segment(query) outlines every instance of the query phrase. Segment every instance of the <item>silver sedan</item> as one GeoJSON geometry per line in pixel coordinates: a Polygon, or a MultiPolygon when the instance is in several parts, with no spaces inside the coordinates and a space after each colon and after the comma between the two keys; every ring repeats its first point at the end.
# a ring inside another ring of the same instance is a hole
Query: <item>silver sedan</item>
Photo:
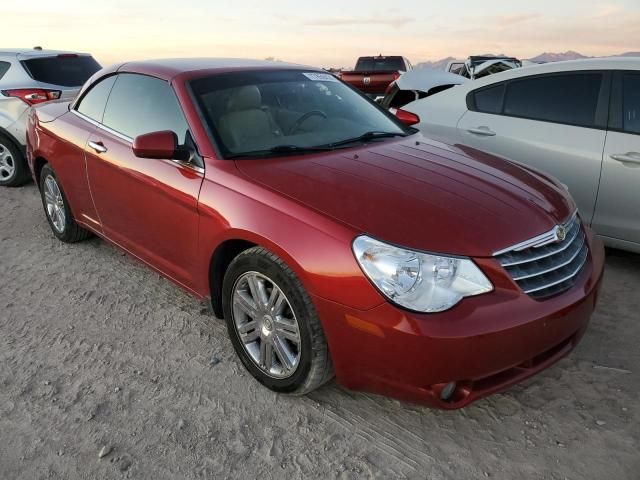
{"type": "Polygon", "coordinates": [[[401,108],[418,116],[421,120],[415,126],[428,136],[450,143],[471,146],[547,172],[566,184],[579,207],[582,219],[593,227],[609,246],[640,253],[640,58],[623,57],[559,62],[520,68],[463,84],[432,96],[408,104],[401,108]]]}

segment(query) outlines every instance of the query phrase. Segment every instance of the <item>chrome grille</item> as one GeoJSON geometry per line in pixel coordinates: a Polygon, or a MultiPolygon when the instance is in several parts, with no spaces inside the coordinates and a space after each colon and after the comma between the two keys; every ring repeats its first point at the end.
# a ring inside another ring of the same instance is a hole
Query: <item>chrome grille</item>
{"type": "Polygon", "coordinates": [[[562,241],[558,241],[558,233],[556,229],[517,246],[496,253],[496,258],[525,293],[536,299],[543,299],[557,294],[570,288],[586,263],[588,256],[588,247],[585,234],[578,217],[574,215],[567,223],[563,225],[565,236],[562,241]]]}

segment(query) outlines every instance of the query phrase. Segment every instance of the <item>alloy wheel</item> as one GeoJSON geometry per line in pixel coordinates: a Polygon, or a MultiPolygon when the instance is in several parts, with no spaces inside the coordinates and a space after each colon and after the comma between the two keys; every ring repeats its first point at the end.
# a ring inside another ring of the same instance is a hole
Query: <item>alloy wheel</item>
{"type": "Polygon", "coordinates": [[[56,231],[61,234],[64,230],[66,222],[66,216],[64,202],[61,191],[54,176],[49,175],[45,180],[44,185],[44,197],[47,214],[56,231]]]}
{"type": "Polygon", "coordinates": [[[0,180],[6,180],[10,178],[14,175],[15,171],[15,160],[9,149],[4,144],[0,143],[0,180]]]}
{"type": "Polygon", "coordinates": [[[236,331],[243,347],[251,359],[263,372],[271,377],[281,379],[290,377],[296,370],[300,362],[301,350],[301,340],[298,322],[290,303],[285,295],[275,282],[266,276],[257,272],[246,272],[237,279],[233,287],[232,308],[233,319],[236,331]]]}

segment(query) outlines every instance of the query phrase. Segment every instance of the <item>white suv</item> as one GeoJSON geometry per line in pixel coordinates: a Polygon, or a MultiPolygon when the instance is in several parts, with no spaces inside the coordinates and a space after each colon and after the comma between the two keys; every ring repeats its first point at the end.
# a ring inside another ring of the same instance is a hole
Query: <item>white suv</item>
{"type": "Polygon", "coordinates": [[[102,67],[88,54],[47,50],[37,47],[33,49],[0,49],[0,186],[18,186],[28,181],[30,174],[24,157],[27,110],[33,105],[52,100],[73,98],[87,79],[102,67]]]}

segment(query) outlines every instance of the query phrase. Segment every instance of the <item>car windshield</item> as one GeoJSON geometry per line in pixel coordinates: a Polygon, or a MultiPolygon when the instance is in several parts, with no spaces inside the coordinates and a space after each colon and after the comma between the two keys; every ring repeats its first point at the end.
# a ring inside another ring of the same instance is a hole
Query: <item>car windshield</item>
{"type": "Polygon", "coordinates": [[[328,150],[389,137],[406,135],[410,132],[390,115],[328,73],[297,70],[272,71],[235,72],[197,79],[190,83],[206,123],[223,156],[230,158],[246,156],[271,156],[286,153],[308,153],[320,150],[328,150]]]}

